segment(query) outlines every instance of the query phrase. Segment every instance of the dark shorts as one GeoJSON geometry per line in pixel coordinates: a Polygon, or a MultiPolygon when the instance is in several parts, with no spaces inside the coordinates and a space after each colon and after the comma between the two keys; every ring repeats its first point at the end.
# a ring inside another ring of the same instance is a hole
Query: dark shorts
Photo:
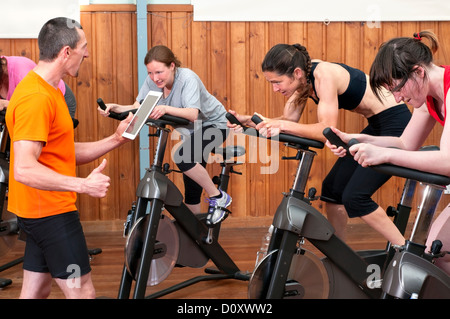
{"type": "Polygon", "coordinates": [[[64,279],[78,277],[86,274],[91,271],[87,247],[78,212],[76,211],[53,216],[35,219],[18,218],[19,227],[26,233],[26,244],[23,267],[25,270],[44,273],[50,273],[53,278],[57,278],[64,279]]]}
{"type": "MultiPolygon", "coordinates": [[[[174,161],[181,172],[185,172],[193,168],[198,163],[205,167],[210,153],[216,148],[220,147],[224,142],[229,131],[225,129],[221,129],[211,126],[207,126],[193,133],[182,142],[181,146],[176,151],[174,155],[174,161]]],[[[193,205],[201,203],[202,187],[183,173],[183,178],[185,189],[185,203],[193,205]]]]}

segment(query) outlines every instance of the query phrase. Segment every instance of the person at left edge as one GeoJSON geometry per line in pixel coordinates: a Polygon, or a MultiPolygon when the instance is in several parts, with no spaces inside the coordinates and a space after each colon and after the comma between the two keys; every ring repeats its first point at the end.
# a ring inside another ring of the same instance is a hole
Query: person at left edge
{"type": "Polygon", "coordinates": [[[76,177],[76,165],[88,163],[128,141],[121,136],[131,119],[131,115],[119,124],[114,134],[101,140],[93,142],[74,142],[74,133],[72,121],[62,93],[57,87],[61,79],[67,75],[77,77],[82,61],[89,56],[86,37],[81,25],[76,21],[66,18],[54,18],[45,23],[38,36],[39,60],[36,67],[26,75],[16,88],[7,107],[6,122],[11,138],[11,151],[8,210],[17,215],[19,226],[27,235],[23,267],[23,280],[20,298],[46,298],[50,295],[53,278],[67,298],[95,298],[95,290],[92,281],[87,248],[76,205],[76,193],[83,193],[95,197],[105,197],[110,183],[110,178],[102,173],[106,165],[106,159],[86,177],[76,177]],[[77,285],[69,284],[68,279],[77,281],[77,285]]]}
{"type": "MultiPolygon", "coordinates": [[[[30,59],[24,56],[0,56],[0,111],[6,111],[10,99],[15,89],[20,82],[26,75],[31,70],[36,66],[36,63],[30,59]]],[[[78,120],[75,119],[76,105],[76,99],[70,87],[62,80],[58,83],[58,87],[63,94],[70,114],[73,120],[75,128],[78,124],[78,120]]]]}

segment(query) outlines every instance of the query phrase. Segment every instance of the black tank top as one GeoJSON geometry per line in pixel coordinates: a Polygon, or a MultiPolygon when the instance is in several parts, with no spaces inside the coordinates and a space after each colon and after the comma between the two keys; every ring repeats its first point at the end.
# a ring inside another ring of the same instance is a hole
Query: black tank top
{"type": "MultiPolygon", "coordinates": [[[[335,63],[341,66],[349,72],[350,78],[349,84],[345,92],[338,96],[338,105],[339,109],[352,110],[358,106],[361,102],[365,93],[367,84],[366,77],[365,73],[358,69],[353,68],[345,64],[341,63],[335,63]]],[[[319,62],[313,62],[312,65],[311,72],[309,77],[316,96],[317,94],[315,87],[314,71],[317,66],[319,62]]],[[[311,97],[317,105],[319,100],[314,99],[311,97]]]]}

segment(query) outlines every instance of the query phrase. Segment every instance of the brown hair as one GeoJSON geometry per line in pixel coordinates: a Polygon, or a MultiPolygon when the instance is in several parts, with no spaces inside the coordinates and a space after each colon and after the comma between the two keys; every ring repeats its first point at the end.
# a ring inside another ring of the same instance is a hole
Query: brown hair
{"type": "Polygon", "coordinates": [[[7,65],[7,61],[5,57],[1,57],[0,60],[0,88],[5,82],[7,85],[8,81],[8,76],[7,65]]]}
{"type": "Polygon", "coordinates": [[[305,74],[306,83],[295,102],[296,104],[301,105],[305,104],[309,96],[311,85],[309,77],[311,72],[312,65],[310,56],[306,48],[299,44],[290,45],[288,44],[277,44],[270,49],[266,55],[262,63],[262,72],[274,72],[280,75],[286,75],[293,78],[294,69],[300,68],[305,74]]]}
{"type": "Polygon", "coordinates": [[[169,48],[163,45],[158,45],[153,47],[147,52],[147,53],[144,60],[144,64],[146,65],[153,61],[157,61],[163,63],[168,67],[169,67],[172,62],[174,63],[176,67],[180,67],[181,63],[174,54],[169,48]]]}
{"type": "Polygon", "coordinates": [[[370,84],[375,95],[380,99],[382,95],[381,90],[383,86],[389,87],[391,92],[399,91],[406,83],[418,66],[427,66],[433,62],[433,55],[437,50],[439,46],[436,35],[431,31],[422,31],[413,35],[413,37],[402,37],[394,38],[382,44],[370,69],[370,84]],[[394,87],[393,80],[400,80],[400,83],[394,87]],[[424,43],[424,39],[428,40],[428,45],[424,43]]]}
{"type": "Polygon", "coordinates": [[[5,76],[8,76],[8,70],[6,66],[7,62],[5,57],[0,57],[0,86],[3,82],[3,80],[5,76]]]}

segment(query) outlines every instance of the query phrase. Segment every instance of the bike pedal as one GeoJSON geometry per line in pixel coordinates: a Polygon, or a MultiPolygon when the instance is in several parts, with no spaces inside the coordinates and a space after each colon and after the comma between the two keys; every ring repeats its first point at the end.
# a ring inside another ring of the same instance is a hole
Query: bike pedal
{"type": "Polygon", "coordinates": [[[95,248],[93,249],[89,249],[88,252],[90,256],[97,255],[101,253],[102,253],[102,249],[100,248],[95,248]]]}

